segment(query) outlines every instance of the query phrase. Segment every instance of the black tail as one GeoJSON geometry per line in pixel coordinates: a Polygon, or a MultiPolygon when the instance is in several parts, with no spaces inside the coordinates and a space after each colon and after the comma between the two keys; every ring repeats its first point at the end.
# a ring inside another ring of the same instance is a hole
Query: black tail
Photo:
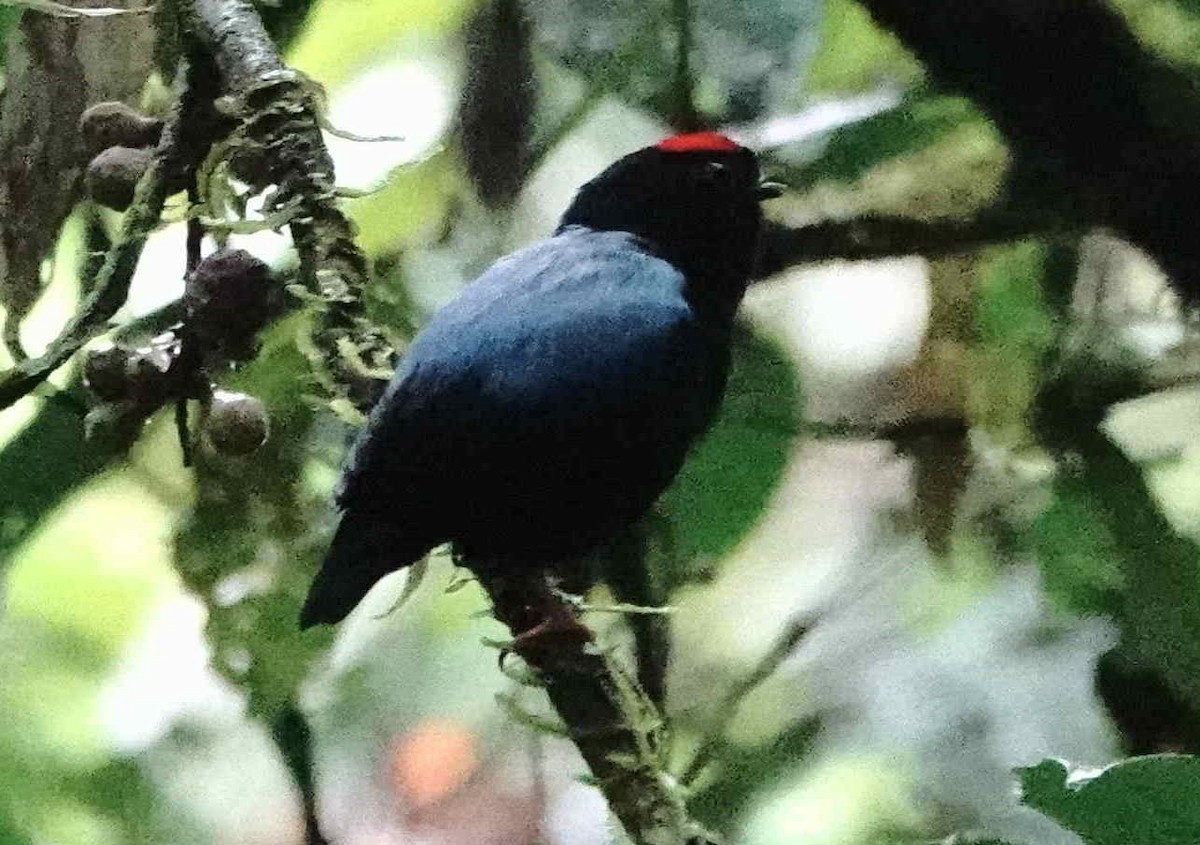
{"type": "Polygon", "coordinates": [[[312,584],[300,615],[300,628],[305,629],[318,624],[334,624],[345,618],[362,599],[376,582],[391,572],[417,561],[434,546],[436,542],[417,542],[391,519],[381,518],[377,515],[347,512],[343,517],[324,562],[312,584]]]}

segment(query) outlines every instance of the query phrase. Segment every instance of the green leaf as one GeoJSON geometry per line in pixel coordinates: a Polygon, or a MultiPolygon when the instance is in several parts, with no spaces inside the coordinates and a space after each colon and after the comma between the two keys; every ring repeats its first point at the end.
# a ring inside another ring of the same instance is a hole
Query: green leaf
{"type": "Polygon", "coordinates": [[[8,845],[34,845],[34,840],[25,832],[19,830],[11,820],[7,818],[3,812],[0,812],[0,841],[8,845]]]}
{"type": "Polygon", "coordinates": [[[21,18],[23,10],[20,6],[0,3],[0,68],[3,68],[7,55],[6,47],[10,33],[15,29],[21,18]]]}
{"type": "Polygon", "coordinates": [[[1088,485],[1099,506],[1099,515],[1117,542],[1118,560],[1125,588],[1120,616],[1125,644],[1162,671],[1167,680],[1196,706],[1200,705],[1200,550],[1193,541],[1176,533],[1159,510],[1140,469],[1106,440],[1083,453],[1085,464],[1082,482],[1088,485]]]}
{"type": "Polygon", "coordinates": [[[989,431],[995,440],[1008,445],[1020,445],[1030,440],[1029,421],[1040,384],[1043,365],[1056,337],[1055,322],[1043,293],[1050,267],[1050,249],[1040,241],[1026,241],[1015,245],[995,248],[984,253],[977,271],[979,280],[975,302],[975,326],[977,342],[973,351],[972,376],[968,384],[968,408],[971,421],[989,431]]]}
{"type": "Polygon", "coordinates": [[[676,584],[703,575],[710,562],[727,554],[757,521],[784,471],[800,424],[801,395],[797,373],[784,351],[778,345],[742,326],[734,334],[733,363],[724,405],[712,429],[696,448],[673,485],[659,502],[659,512],[669,520],[675,570],[664,574],[664,584],[676,584]]]}
{"type": "Polygon", "coordinates": [[[1112,5],[1125,19],[1130,28],[1140,41],[1160,56],[1175,64],[1197,66],[1200,49],[1200,0],[1112,0],[1112,5]]]}
{"type": "MultiPolygon", "coordinates": [[[[203,832],[195,818],[187,816],[177,804],[164,800],[160,785],[152,780],[135,759],[117,758],[82,776],[71,778],[66,785],[84,801],[88,809],[96,813],[106,822],[121,831],[120,842],[165,842],[182,843],[203,841],[203,832]]],[[[0,842],[8,843],[1,835],[0,842]]]]}
{"type": "Polygon", "coordinates": [[[1110,528],[1101,503],[1083,479],[1068,475],[1055,482],[1052,503],[1037,519],[1032,530],[1033,546],[1043,573],[1045,589],[1065,607],[1078,614],[1118,614],[1121,604],[1121,593],[1125,585],[1120,566],[1121,546],[1110,528]]]}
{"type": "Polygon", "coordinates": [[[1130,396],[1135,377],[1129,370],[1090,357],[1059,366],[1064,370],[1041,391],[1037,419],[1040,438],[1056,450],[1073,456],[1056,485],[1056,495],[1065,500],[1073,499],[1078,533],[1074,541],[1083,547],[1090,542],[1099,554],[1107,554],[1123,585],[1114,613],[1122,631],[1122,646],[1140,662],[1156,668],[1177,693],[1200,707],[1200,549],[1194,541],[1179,534],[1163,515],[1140,468],[1097,429],[1105,411],[1114,401],[1130,396]]]}
{"type": "Polygon", "coordinates": [[[397,169],[378,190],[346,203],[347,212],[359,232],[358,244],[370,255],[396,251],[419,240],[429,240],[444,223],[446,212],[460,186],[461,178],[448,155],[439,153],[417,163],[397,169]]]}
{"type": "Polygon", "coordinates": [[[1097,773],[1071,772],[1062,762],[1047,760],[1035,766],[1018,770],[1025,804],[1038,810],[1079,835],[1092,845],[1194,845],[1200,838],[1200,758],[1180,755],[1162,755],[1128,759],[1097,773]]]}
{"type": "Polygon", "coordinates": [[[1040,355],[1047,350],[1055,334],[1053,322],[1048,314],[1042,291],[1045,266],[1048,258],[1048,248],[1038,240],[990,250],[981,271],[980,292],[976,302],[976,322],[981,342],[989,344],[1001,344],[1021,353],[1028,351],[1040,355]]]}
{"type": "Polygon", "coordinates": [[[105,467],[115,456],[84,440],[83,408],[74,405],[85,401],[81,390],[76,386],[53,398],[44,401],[29,424],[0,451],[0,572],[13,558],[13,554],[50,511],[62,502],[71,491],[105,467]]]}
{"type": "Polygon", "coordinates": [[[100,478],[75,493],[22,548],[7,576],[4,620],[35,619],[61,632],[74,632],[88,639],[95,649],[116,656],[141,623],[144,615],[174,584],[157,545],[148,539],[165,530],[170,515],[166,506],[138,481],[134,473],[114,473],[100,478]],[[114,532],[113,526],[129,519],[145,534],[114,532]]]}

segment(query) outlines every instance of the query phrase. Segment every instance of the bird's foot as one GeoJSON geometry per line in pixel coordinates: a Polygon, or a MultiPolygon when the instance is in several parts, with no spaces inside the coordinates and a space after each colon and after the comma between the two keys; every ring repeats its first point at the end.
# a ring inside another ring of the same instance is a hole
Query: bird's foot
{"type": "Polygon", "coordinates": [[[577,647],[593,641],[595,636],[567,607],[558,602],[548,603],[546,616],[538,625],[515,636],[510,645],[512,651],[523,656],[529,652],[546,652],[566,648],[577,647]]]}
{"type": "Polygon", "coordinates": [[[590,629],[583,625],[568,607],[556,601],[545,604],[545,618],[533,627],[518,634],[510,641],[500,644],[499,665],[506,674],[505,661],[511,655],[516,654],[532,667],[542,667],[558,653],[569,653],[594,641],[594,636],[590,629]]]}

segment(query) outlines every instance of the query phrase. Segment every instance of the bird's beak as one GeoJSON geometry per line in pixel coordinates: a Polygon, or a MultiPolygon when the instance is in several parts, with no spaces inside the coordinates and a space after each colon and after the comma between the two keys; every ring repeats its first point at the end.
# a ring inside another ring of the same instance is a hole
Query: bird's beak
{"type": "Polygon", "coordinates": [[[763,201],[773,199],[781,196],[786,188],[784,184],[775,182],[765,181],[759,183],[755,190],[755,196],[758,201],[763,201]]]}

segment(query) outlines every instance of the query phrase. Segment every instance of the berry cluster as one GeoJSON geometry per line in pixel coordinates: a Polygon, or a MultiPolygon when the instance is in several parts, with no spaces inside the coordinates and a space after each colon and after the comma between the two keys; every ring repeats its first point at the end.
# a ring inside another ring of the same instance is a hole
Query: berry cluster
{"type": "MultiPolygon", "coordinates": [[[[203,408],[202,431],[212,448],[224,455],[249,455],[266,441],[269,420],[262,402],[252,396],[216,389],[211,375],[233,363],[250,360],[257,351],[256,336],[277,310],[279,288],[269,267],[242,249],[222,249],[201,260],[187,278],[183,299],[183,321],[141,345],[119,344],[92,351],[83,364],[85,383],[98,401],[87,416],[88,432],[113,437],[121,447],[131,445],[146,421],[161,406],[174,403],[182,410],[188,400],[198,400],[203,408]]],[[[133,201],[137,183],[152,164],[163,130],[163,121],[142,115],[122,102],[102,102],[89,107],[79,119],[81,147],[88,160],[84,182],[92,201],[117,211],[125,211],[133,201]]],[[[191,445],[184,412],[181,427],[186,452],[191,445]]],[[[168,184],[169,190],[180,190],[185,186],[168,184]]]]}
{"type": "Polygon", "coordinates": [[[98,204],[122,212],[131,204],[137,182],[149,167],[163,128],[163,121],[144,116],[122,102],[101,102],[90,107],[81,114],[79,129],[85,154],[90,158],[85,175],[85,187],[88,194],[98,204]]]}
{"type": "Polygon", "coordinates": [[[274,313],[277,287],[269,267],[243,250],[223,249],[203,259],[187,280],[183,299],[184,321],[140,346],[117,345],[91,351],[84,363],[84,381],[99,402],[88,414],[89,432],[104,432],[130,445],[151,413],[166,404],[197,398],[204,408],[202,428],[208,443],[223,455],[243,455],[253,452],[267,439],[268,421],[263,403],[252,396],[216,389],[209,374],[234,362],[249,360],[256,351],[255,336],[274,313]]]}

